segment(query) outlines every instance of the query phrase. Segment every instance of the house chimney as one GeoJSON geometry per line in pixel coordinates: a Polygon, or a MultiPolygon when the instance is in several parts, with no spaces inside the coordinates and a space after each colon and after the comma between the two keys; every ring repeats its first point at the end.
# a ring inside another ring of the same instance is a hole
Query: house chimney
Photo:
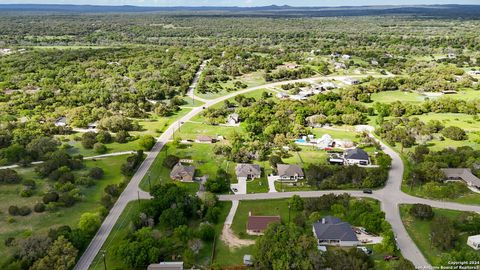
{"type": "Polygon", "coordinates": [[[251,216],[251,211],[249,211],[249,216],[251,216]]]}
{"type": "Polygon", "coordinates": [[[326,222],[325,218],[322,218],[322,224],[325,224],[326,222]]]}

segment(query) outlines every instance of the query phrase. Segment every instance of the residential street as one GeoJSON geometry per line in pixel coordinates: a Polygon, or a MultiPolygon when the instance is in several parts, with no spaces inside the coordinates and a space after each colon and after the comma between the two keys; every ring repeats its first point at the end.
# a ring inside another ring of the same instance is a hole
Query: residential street
{"type": "MultiPolygon", "coordinates": [[[[427,200],[410,196],[400,191],[403,172],[403,164],[398,154],[384,145],[385,152],[391,156],[393,160],[388,182],[386,187],[371,194],[365,194],[360,191],[321,191],[261,193],[255,194],[221,195],[220,200],[227,201],[271,199],[280,198],[288,198],[295,194],[305,197],[316,197],[330,193],[340,194],[345,192],[357,197],[372,197],[382,202],[382,207],[398,238],[398,243],[403,255],[417,266],[428,266],[427,262],[407,233],[400,219],[398,204],[403,203],[424,203],[436,207],[467,211],[475,211],[480,212],[480,206],[473,206],[427,200]]],[[[139,185],[157,156],[165,144],[170,140],[181,125],[189,120],[206,108],[235,96],[260,89],[298,82],[307,82],[313,79],[334,79],[339,80],[349,76],[315,76],[317,77],[271,83],[245,89],[211,100],[194,98],[206,102],[202,107],[196,107],[180,119],[170,125],[166,131],[158,138],[157,142],[132,178],[103,222],[100,228],[76,265],[74,270],[84,270],[88,269],[95,257],[101,249],[116,222],[128,203],[139,198],[146,199],[150,197],[146,192],[140,190],[139,185]]],[[[203,69],[201,65],[191,85],[196,84],[203,69]]],[[[189,95],[193,96],[193,90],[189,90],[189,95]]],[[[378,77],[387,77],[379,75],[378,77]]]]}

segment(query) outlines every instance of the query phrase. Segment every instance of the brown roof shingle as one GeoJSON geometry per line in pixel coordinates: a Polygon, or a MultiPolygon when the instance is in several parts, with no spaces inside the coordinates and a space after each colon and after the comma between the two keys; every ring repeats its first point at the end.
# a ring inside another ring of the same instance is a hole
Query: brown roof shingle
{"type": "Polygon", "coordinates": [[[249,216],[248,219],[247,226],[247,230],[256,231],[263,231],[272,223],[279,222],[281,221],[280,216],[249,216]]]}

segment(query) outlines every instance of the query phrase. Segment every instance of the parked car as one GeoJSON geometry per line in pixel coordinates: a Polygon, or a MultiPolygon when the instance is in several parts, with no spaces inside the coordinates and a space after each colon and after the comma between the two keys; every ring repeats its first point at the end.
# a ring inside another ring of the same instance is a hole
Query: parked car
{"type": "Polygon", "coordinates": [[[387,255],[385,256],[384,257],[384,261],[397,260],[399,260],[399,257],[394,255],[387,255]]]}
{"type": "Polygon", "coordinates": [[[367,194],[371,194],[374,192],[370,189],[365,189],[364,188],[363,193],[367,194]]]}

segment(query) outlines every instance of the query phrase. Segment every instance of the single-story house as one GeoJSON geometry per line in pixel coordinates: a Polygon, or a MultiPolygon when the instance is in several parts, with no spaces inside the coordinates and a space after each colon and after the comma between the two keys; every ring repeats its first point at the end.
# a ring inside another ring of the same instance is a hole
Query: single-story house
{"type": "Polygon", "coordinates": [[[319,221],[314,223],[312,226],[313,232],[318,242],[318,245],[325,245],[348,246],[356,246],[360,244],[358,239],[350,224],[346,222],[341,221],[339,218],[331,216],[326,216],[319,221]]]}
{"type": "Polygon", "coordinates": [[[147,270],[183,270],[183,262],[161,262],[157,264],[150,264],[147,268],[147,270]]]}
{"type": "Polygon", "coordinates": [[[289,97],[289,95],[282,92],[278,92],[276,95],[277,98],[281,99],[285,99],[289,97]]]}
{"type": "Polygon", "coordinates": [[[344,63],[340,62],[336,62],[335,64],[334,62],[334,68],[337,69],[346,69],[346,65],[344,63]]]}
{"type": "Polygon", "coordinates": [[[447,180],[462,180],[469,186],[474,187],[478,189],[480,189],[480,179],[471,172],[471,169],[467,168],[443,168],[442,171],[444,173],[447,180]]]}
{"type": "Polygon", "coordinates": [[[230,114],[227,118],[227,123],[231,125],[235,125],[239,123],[240,123],[240,119],[238,114],[237,113],[234,113],[230,114]]]}
{"type": "Polygon", "coordinates": [[[55,121],[55,126],[60,127],[64,127],[68,125],[67,120],[67,118],[63,116],[58,118],[55,121]]]}
{"type": "Polygon", "coordinates": [[[451,59],[456,58],[456,54],[454,53],[449,53],[448,52],[447,57],[451,59]]]}
{"type": "Polygon", "coordinates": [[[361,82],[357,79],[353,78],[346,78],[342,81],[345,83],[349,85],[355,85],[360,83],[361,82]]]}
{"type": "Polygon", "coordinates": [[[285,164],[277,164],[277,171],[279,178],[280,181],[296,181],[304,178],[304,174],[302,169],[301,167],[297,165],[285,164]]]}
{"type": "Polygon", "coordinates": [[[181,163],[177,163],[172,169],[170,173],[170,175],[171,179],[185,182],[189,182],[193,181],[193,179],[195,171],[195,167],[190,165],[182,165],[181,163]]]}
{"type": "Polygon", "coordinates": [[[264,232],[270,224],[277,222],[279,223],[281,220],[280,216],[255,216],[249,215],[247,222],[247,234],[252,235],[263,235],[264,232]]]}
{"type": "Polygon", "coordinates": [[[257,164],[238,163],[240,164],[237,164],[235,170],[237,178],[238,179],[249,179],[260,178],[261,176],[261,169],[259,165],[257,164]]]}
{"type": "Polygon", "coordinates": [[[347,149],[344,153],[344,158],[346,162],[346,164],[351,165],[357,164],[358,165],[369,165],[370,163],[370,159],[368,154],[362,149],[358,148],[353,148],[355,149],[347,149]]]}
{"type": "Polygon", "coordinates": [[[214,138],[211,137],[206,135],[198,135],[195,140],[198,143],[213,143],[215,141],[214,138]]]}
{"type": "Polygon", "coordinates": [[[95,122],[89,123],[87,126],[88,129],[92,130],[97,128],[98,124],[98,123],[96,120],[95,122]]]}
{"type": "Polygon", "coordinates": [[[471,247],[476,250],[480,250],[480,235],[472,235],[474,236],[469,236],[467,239],[467,245],[471,247]]]}
{"type": "Polygon", "coordinates": [[[332,137],[328,134],[323,134],[321,138],[317,139],[317,144],[319,148],[328,148],[335,147],[335,143],[336,144],[332,137]]]}
{"type": "Polygon", "coordinates": [[[343,57],[341,58],[345,59],[349,59],[352,57],[350,55],[346,54],[341,56],[343,57]]]}

